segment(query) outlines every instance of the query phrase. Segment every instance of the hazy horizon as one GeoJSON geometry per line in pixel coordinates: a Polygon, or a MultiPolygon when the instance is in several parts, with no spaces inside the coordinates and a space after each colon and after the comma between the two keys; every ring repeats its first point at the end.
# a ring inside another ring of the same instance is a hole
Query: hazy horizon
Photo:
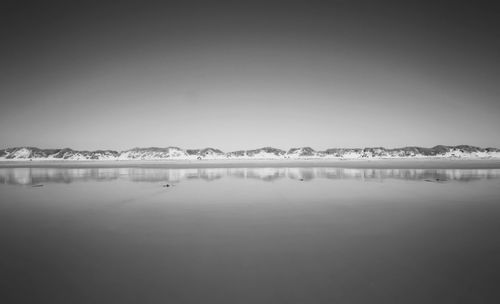
{"type": "Polygon", "coordinates": [[[69,147],[78,150],[123,150],[135,147],[166,147],[197,148],[212,147],[230,151],[270,146],[282,149],[307,146],[320,150],[338,147],[388,147],[451,145],[467,144],[483,147],[500,147],[500,105],[498,101],[500,90],[500,12],[484,3],[422,3],[406,4],[383,1],[277,2],[174,3],[86,2],[78,4],[62,2],[27,3],[10,2],[2,4],[0,35],[3,42],[0,51],[0,147],[33,146],[43,148],[69,147]]]}

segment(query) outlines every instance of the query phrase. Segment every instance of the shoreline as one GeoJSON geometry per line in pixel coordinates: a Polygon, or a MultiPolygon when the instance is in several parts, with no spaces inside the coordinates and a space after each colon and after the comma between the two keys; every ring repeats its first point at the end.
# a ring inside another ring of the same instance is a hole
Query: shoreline
{"type": "Polygon", "coordinates": [[[500,169],[500,159],[383,159],[361,160],[334,160],[302,159],[300,160],[192,160],[115,160],[109,161],[101,160],[69,161],[65,160],[57,161],[50,160],[36,161],[0,161],[0,168],[113,168],[163,168],[167,169],[200,168],[240,168],[244,167],[261,168],[292,167],[321,167],[344,168],[362,168],[385,169],[500,169]]]}

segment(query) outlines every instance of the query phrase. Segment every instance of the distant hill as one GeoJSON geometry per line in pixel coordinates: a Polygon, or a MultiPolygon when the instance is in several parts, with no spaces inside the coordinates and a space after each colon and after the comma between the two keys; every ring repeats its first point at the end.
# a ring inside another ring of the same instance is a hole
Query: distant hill
{"type": "Polygon", "coordinates": [[[68,148],[58,149],[42,149],[34,147],[19,147],[0,150],[0,161],[17,160],[137,160],[197,160],[236,159],[362,159],[396,159],[419,158],[460,158],[469,159],[500,158],[500,148],[483,148],[467,145],[449,146],[439,145],[431,148],[417,147],[406,147],[389,149],[381,147],[355,148],[333,148],[322,151],[317,151],[310,147],[291,148],[287,151],[270,147],[266,147],[250,150],[241,150],[227,153],[215,148],[193,149],[184,149],[177,147],[171,147],[161,148],[157,147],[141,148],[135,148],[123,151],[104,150],[90,151],[79,151],[68,148]]]}

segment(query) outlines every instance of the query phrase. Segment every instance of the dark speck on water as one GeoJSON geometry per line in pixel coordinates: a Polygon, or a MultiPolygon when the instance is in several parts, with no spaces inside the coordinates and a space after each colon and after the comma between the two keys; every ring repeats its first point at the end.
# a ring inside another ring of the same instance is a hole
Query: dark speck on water
{"type": "Polygon", "coordinates": [[[444,180],[442,179],[437,178],[435,179],[426,179],[423,181],[428,182],[445,182],[448,180],[444,180]]]}

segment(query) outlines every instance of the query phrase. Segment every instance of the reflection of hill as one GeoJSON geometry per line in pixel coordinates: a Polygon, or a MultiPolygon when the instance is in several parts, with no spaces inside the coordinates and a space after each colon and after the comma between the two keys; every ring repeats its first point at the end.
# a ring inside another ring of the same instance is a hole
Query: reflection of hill
{"type": "Polygon", "coordinates": [[[118,178],[122,169],[109,169],[89,168],[69,169],[47,168],[11,168],[7,169],[0,169],[0,183],[26,185],[50,182],[57,183],[70,183],[74,181],[100,181],[113,180],[118,178]]]}
{"type": "Polygon", "coordinates": [[[82,168],[78,169],[58,168],[5,168],[0,170],[0,183],[5,184],[27,185],[43,183],[67,183],[83,181],[108,181],[121,179],[136,182],[168,182],[177,183],[187,180],[200,180],[211,181],[223,178],[254,179],[265,181],[273,181],[286,178],[294,180],[302,180],[306,181],[316,179],[379,181],[386,179],[394,179],[420,181],[457,181],[466,182],[475,180],[492,179],[500,178],[500,169],[360,169],[328,168],[200,168],[180,169],[128,168],[82,168]]]}
{"type": "Polygon", "coordinates": [[[239,168],[245,178],[259,179],[265,181],[273,181],[285,177],[287,168],[246,168],[248,169],[243,168],[239,168]]]}

